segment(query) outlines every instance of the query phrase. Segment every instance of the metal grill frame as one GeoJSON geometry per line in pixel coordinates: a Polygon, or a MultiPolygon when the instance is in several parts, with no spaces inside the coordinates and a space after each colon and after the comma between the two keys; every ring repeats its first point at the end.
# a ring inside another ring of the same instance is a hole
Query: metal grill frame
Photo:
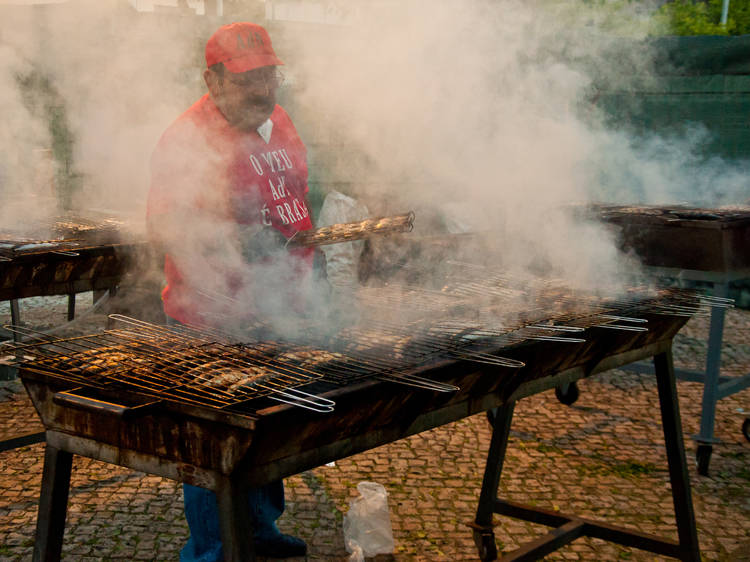
{"type": "Polygon", "coordinates": [[[261,345],[254,347],[217,340],[201,339],[205,334],[186,328],[169,328],[117,315],[111,315],[126,321],[136,332],[125,329],[106,330],[102,333],[64,338],[55,338],[13,326],[14,331],[34,339],[8,348],[14,353],[22,356],[25,374],[33,373],[37,380],[57,381],[58,385],[78,387],[66,390],[60,400],[89,401],[93,406],[98,396],[113,401],[112,408],[122,393],[154,402],[173,402],[238,412],[236,407],[247,401],[269,396],[278,401],[293,404],[323,412],[333,411],[333,403],[296,389],[321,377],[311,370],[279,360],[263,352],[261,345]],[[261,369],[267,372],[257,380],[249,381],[230,392],[229,385],[211,384],[212,364],[215,369],[230,369],[235,372],[261,369]],[[32,354],[33,360],[26,360],[27,354],[32,354]]]}
{"type": "MultiPolygon", "coordinates": [[[[532,394],[647,357],[656,357],[662,415],[668,447],[668,460],[680,540],[676,542],[651,537],[645,542],[642,535],[623,529],[611,530],[607,539],[690,560],[699,560],[698,547],[671,363],[671,339],[687,318],[649,315],[650,332],[608,331],[572,349],[570,344],[530,341],[504,351],[527,365],[515,371],[451,360],[423,367],[414,373],[457,384],[462,390],[452,394],[401,391],[395,394],[391,386],[378,381],[366,381],[332,391],[327,396],[337,402],[337,415],[322,415],[281,404],[258,412],[254,419],[227,416],[202,418],[169,410],[144,411],[138,419],[124,420],[111,413],[76,411],[54,402],[54,389],[27,376],[22,378],[46,426],[47,444],[34,559],[57,560],[61,550],[73,453],[215,490],[220,508],[220,526],[226,560],[254,560],[250,515],[243,495],[248,486],[260,485],[484,411],[513,404],[521,396],[532,394]],[[205,451],[182,442],[182,438],[206,444],[205,451]]],[[[486,475],[479,509],[496,506],[494,474],[486,475]]],[[[495,444],[488,465],[503,462],[495,444]]],[[[480,528],[479,537],[488,537],[488,529],[480,528]]]]}
{"type": "Polygon", "coordinates": [[[125,275],[134,265],[137,255],[145,253],[147,249],[147,244],[117,244],[75,249],[77,255],[49,252],[19,255],[8,261],[0,261],[0,301],[17,299],[35,296],[43,296],[80,293],[78,292],[109,290],[117,286],[125,275]]]}

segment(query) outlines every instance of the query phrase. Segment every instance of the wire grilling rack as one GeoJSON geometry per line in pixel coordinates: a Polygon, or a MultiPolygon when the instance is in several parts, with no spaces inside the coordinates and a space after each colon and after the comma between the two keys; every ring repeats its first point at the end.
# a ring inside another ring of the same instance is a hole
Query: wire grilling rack
{"type": "Polygon", "coordinates": [[[9,327],[27,341],[8,348],[8,355],[28,368],[84,386],[100,388],[127,387],[152,397],[223,409],[232,409],[262,397],[322,412],[333,410],[333,402],[301,388],[317,381],[346,385],[370,377],[442,392],[456,392],[457,387],[413,374],[416,367],[445,359],[482,363],[510,369],[522,369],[525,363],[503,355],[503,350],[530,340],[581,344],[591,329],[643,332],[648,330],[647,315],[689,316],[708,313],[711,307],[731,307],[731,301],[670,288],[634,287],[613,296],[587,294],[550,280],[520,283],[501,272],[473,265],[480,274],[450,281],[440,290],[404,285],[360,289],[357,322],[333,331],[320,329],[326,319],[309,320],[306,341],[278,336],[266,339],[248,338],[248,333],[262,333],[257,324],[242,335],[200,326],[161,326],[114,314],[118,327],[100,334],[57,339],[22,327],[9,327]]]}

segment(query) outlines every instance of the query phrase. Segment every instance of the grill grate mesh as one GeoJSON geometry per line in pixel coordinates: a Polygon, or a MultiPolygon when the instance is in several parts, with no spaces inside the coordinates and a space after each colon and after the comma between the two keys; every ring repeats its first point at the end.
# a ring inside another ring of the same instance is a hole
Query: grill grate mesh
{"type": "Polygon", "coordinates": [[[317,381],[344,385],[370,377],[450,393],[457,387],[412,374],[415,368],[443,359],[468,361],[512,369],[524,368],[523,362],[503,356],[503,349],[531,340],[578,344],[607,330],[641,332],[649,330],[645,315],[689,316],[708,313],[712,306],[731,307],[731,301],[678,289],[638,286],[606,296],[571,290],[558,280],[518,280],[490,267],[453,261],[441,289],[395,284],[361,288],[356,295],[357,320],[331,331],[325,320],[309,320],[304,330],[292,337],[259,337],[250,334],[270,333],[257,323],[242,333],[229,333],[213,328],[186,326],[161,326],[114,314],[115,328],[99,334],[58,339],[20,327],[8,327],[25,338],[25,342],[7,347],[9,357],[38,373],[89,387],[108,389],[126,388],[148,396],[202,406],[232,410],[263,397],[319,411],[332,411],[334,402],[301,388],[317,381]]]}

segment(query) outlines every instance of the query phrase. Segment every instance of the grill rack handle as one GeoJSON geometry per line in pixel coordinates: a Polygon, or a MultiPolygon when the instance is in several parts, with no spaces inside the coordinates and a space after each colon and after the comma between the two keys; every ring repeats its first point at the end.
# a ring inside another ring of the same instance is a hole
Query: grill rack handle
{"type": "Polygon", "coordinates": [[[135,406],[126,406],[81,395],[75,393],[83,390],[83,386],[66,391],[56,392],[53,396],[53,402],[60,405],[101,414],[105,414],[125,419],[130,419],[148,413],[160,400],[149,402],[135,406]]]}

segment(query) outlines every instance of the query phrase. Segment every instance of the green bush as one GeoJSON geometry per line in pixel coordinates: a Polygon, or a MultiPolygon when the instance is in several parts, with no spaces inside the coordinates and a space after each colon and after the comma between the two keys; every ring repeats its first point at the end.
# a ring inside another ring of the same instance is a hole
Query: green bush
{"type": "Polygon", "coordinates": [[[667,35],[740,35],[750,34],[750,0],[730,0],[728,15],[726,26],[720,24],[723,0],[670,0],[657,9],[653,9],[653,4],[642,0],[581,0],[574,2],[567,0],[537,0],[538,4],[555,17],[556,21],[596,28],[614,35],[640,37],[644,35],[658,36],[667,35]]]}
{"type": "Polygon", "coordinates": [[[674,0],[662,6],[654,15],[654,20],[661,29],[668,30],[670,34],[687,36],[698,35],[741,35],[750,33],[750,4],[745,0],[730,0],[728,16],[726,25],[720,24],[723,0],[674,0]]]}

